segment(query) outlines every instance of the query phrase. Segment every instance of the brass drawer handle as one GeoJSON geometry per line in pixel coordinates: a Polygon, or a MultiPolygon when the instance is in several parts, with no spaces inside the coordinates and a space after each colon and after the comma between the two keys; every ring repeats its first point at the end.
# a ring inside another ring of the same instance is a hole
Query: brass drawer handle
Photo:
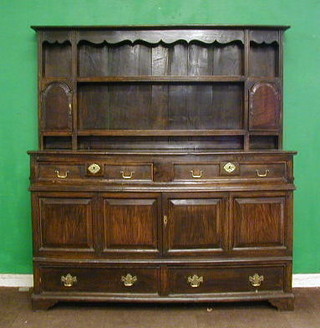
{"type": "Polygon", "coordinates": [[[192,178],[202,178],[203,174],[203,171],[201,170],[191,170],[190,173],[191,171],[192,178]]]}
{"type": "Polygon", "coordinates": [[[258,177],[267,177],[270,171],[267,169],[266,168],[265,173],[260,173],[258,169],[256,169],[256,173],[258,177]]]}
{"type": "Polygon", "coordinates": [[[189,276],[187,280],[190,285],[192,288],[196,288],[200,286],[201,282],[202,284],[204,280],[203,281],[203,276],[200,276],[200,277],[196,275],[192,275],[194,276],[189,276]]]}
{"type": "Polygon", "coordinates": [[[56,176],[61,179],[66,179],[68,175],[69,171],[66,171],[65,174],[61,174],[59,170],[55,170],[56,176]]]}
{"type": "Polygon", "coordinates": [[[256,273],[252,276],[249,276],[249,281],[253,287],[257,287],[256,288],[261,286],[261,285],[264,280],[264,276],[262,275],[260,275],[256,273]]]}
{"type": "Polygon", "coordinates": [[[124,286],[129,287],[133,286],[136,282],[137,280],[137,276],[132,276],[129,272],[126,276],[122,276],[121,279],[122,283],[123,281],[124,286]]]}
{"type": "Polygon", "coordinates": [[[121,174],[123,179],[131,179],[133,178],[133,174],[136,172],[132,171],[120,171],[121,174]]]}
{"type": "Polygon", "coordinates": [[[77,283],[77,278],[76,276],[72,276],[69,272],[66,276],[61,276],[61,281],[65,287],[71,287],[75,284],[77,283]]]}
{"type": "Polygon", "coordinates": [[[100,165],[99,165],[95,163],[92,164],[88,166],[88,171],[92,174],[97,174],[101,169],[100,165]]]}

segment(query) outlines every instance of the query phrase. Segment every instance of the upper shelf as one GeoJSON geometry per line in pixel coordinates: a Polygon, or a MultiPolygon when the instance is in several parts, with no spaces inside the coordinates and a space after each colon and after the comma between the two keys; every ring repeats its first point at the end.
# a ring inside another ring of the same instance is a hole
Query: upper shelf
{"type": "Polygon", "coordinates": [[[91,26],[87,26],[83,25],[79,26],[58,26],[38,25],[34,25],[30,27],[36,31],[45,30],[71,30],[69,29],[78,30],[103,30],[112,29],[116,30],[131,29],[131,30],[138,29],[160,29],[164,30],[171,29],[193,29],[197,28],[206,29],[236,29],[267,30],[271,29],[272,30],[278,29],[279,30],[285,30],[291,27],[288,25],[217,25],[207,24],[203,25],[197,24],[187,24],[183,25],[115,25],[108,25],[100,26],[102,25],[91,26]]]}
{"type": "Polygon", "coordinates": [[[245,76],[235,76],[219,75],[214,76],[117,76],[95,77],[81,77],[77,78],[77,82],[104,82],[108,83],[109,82],[113,83],[118,82],[178,82],[240,82],[245,81],[245,76]]]}

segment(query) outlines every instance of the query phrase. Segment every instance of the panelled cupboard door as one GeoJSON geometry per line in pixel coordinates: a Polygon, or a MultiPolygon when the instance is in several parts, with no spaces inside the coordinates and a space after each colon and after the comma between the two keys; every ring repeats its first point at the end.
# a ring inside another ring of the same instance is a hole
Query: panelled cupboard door
{"type": "Polygon", "coordinates": [[[164,254],[169,255],[184,255],[188,256],[209,255],[215,253],[221,253],[225,247],[226,241],[226,211],[227,199],[224,193],[173,193],[163,195],[163,202],[164,214],[163,218],[164,244],[164,254]]]}
{"type": "Polygon", "coordinates": [[[161,245],[159,235],[160,228],[159,223],[161,201],[160,194],[152,193],[121,193],[117,194],[103,194],[102,204],[103,208],[102,213],[99,219],[102,223],[103,253],[110,255],[119,256],[137,255],[140,257],[151,256],[159,254],[161,249],[161,245]]]}
{"type": "Polygon", "coordinates": [[[275,193],[264,193],[236,194],[233,199],[232,206],[232,244],[233,251],[238,251],[265,252],[270,255],[276,252],[291,252],[291,242],[287,239],[290,234],[286,233],[292,231],[291,224],[289,221],[291,208],[290,206],[291,200],[290,194],[273,192],[275,193]]]}
{"type": "Polygon", "coordinates": [[[35,205],[34,211],[35,245],[35,252],[46,253],[51,255],[55,255],[59,254],[59,256],[75,254],[79,257],[84,256],[89,253],[94,253],[96,249],[96,235],[94,219],[94,209],[96,201],[92,194],[82,193],[55,193],[35,194],[33,198],[35,205]]]}

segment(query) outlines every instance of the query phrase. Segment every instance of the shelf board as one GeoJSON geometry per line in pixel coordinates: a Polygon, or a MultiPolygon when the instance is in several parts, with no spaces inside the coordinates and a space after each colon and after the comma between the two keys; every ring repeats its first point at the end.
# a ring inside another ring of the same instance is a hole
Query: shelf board
{"type": "Polygon", "coordinates": [[[100,130],[102,131],[96,130],[83,130],[78,132],[78,136],[218,136],[245,135],[247,131],[243,130],[100,130]]]}
{"type": "Polygon", "coordinates": [[[109,83],[120,82],[124,83],[131,82],[175,82],[241,82],[245,81],[245,76],[238,76],[216,75],[211,76],[116,76],[94,77],[78,77],[77,82],[81,83],[96,82],[94,83],[101,82],[109,83]]]}
{"type": "Polygon", "coordinates": [[[41,131],[42,136],[72,136],[72,132],[60,131],[41,131]]]}

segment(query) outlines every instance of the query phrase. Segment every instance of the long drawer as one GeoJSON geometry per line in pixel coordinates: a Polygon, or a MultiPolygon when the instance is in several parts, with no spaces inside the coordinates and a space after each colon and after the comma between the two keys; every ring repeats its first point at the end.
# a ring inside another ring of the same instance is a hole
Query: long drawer
{"type": "Polygon", "coordinates": [[[134,294],[138,293],[149,294],[158,294],[159,289],[158,285],[160,281],[159,274],[159,269],[156,267],[149,267],[139,268],[127,266],[126,267],[100,268],[83,268],[61,267],[43,267],[38,270],[41,278],[41,290],[45,292],[92,292],[128,294],[134,294]]]}
{"type": "Polygon", "coordinates": [[[248,162],[215,162],[201,163],[197,162],[193,163],[174,163],[174,181],[196,181],[200,182],[206,180],[232,178],[251,179],[258,179],[262,180],[269,179],[284,179],[287,175],[285,162],[280,162],[276,163],[272,162],[256,162],[252,163],[248,162]]]}
{"type": "Polygon", "coordinates": [[[248,292],[271,291],[280,291],[284,290],[284,271],[285,267],[282,265],[276,265],[264,266],[260,265],[258,266],[253,266],[211,267],[190,267],[186,268],[172,267],[169,268],[169,294],[184,294],[229,293],[248,292]]]}

